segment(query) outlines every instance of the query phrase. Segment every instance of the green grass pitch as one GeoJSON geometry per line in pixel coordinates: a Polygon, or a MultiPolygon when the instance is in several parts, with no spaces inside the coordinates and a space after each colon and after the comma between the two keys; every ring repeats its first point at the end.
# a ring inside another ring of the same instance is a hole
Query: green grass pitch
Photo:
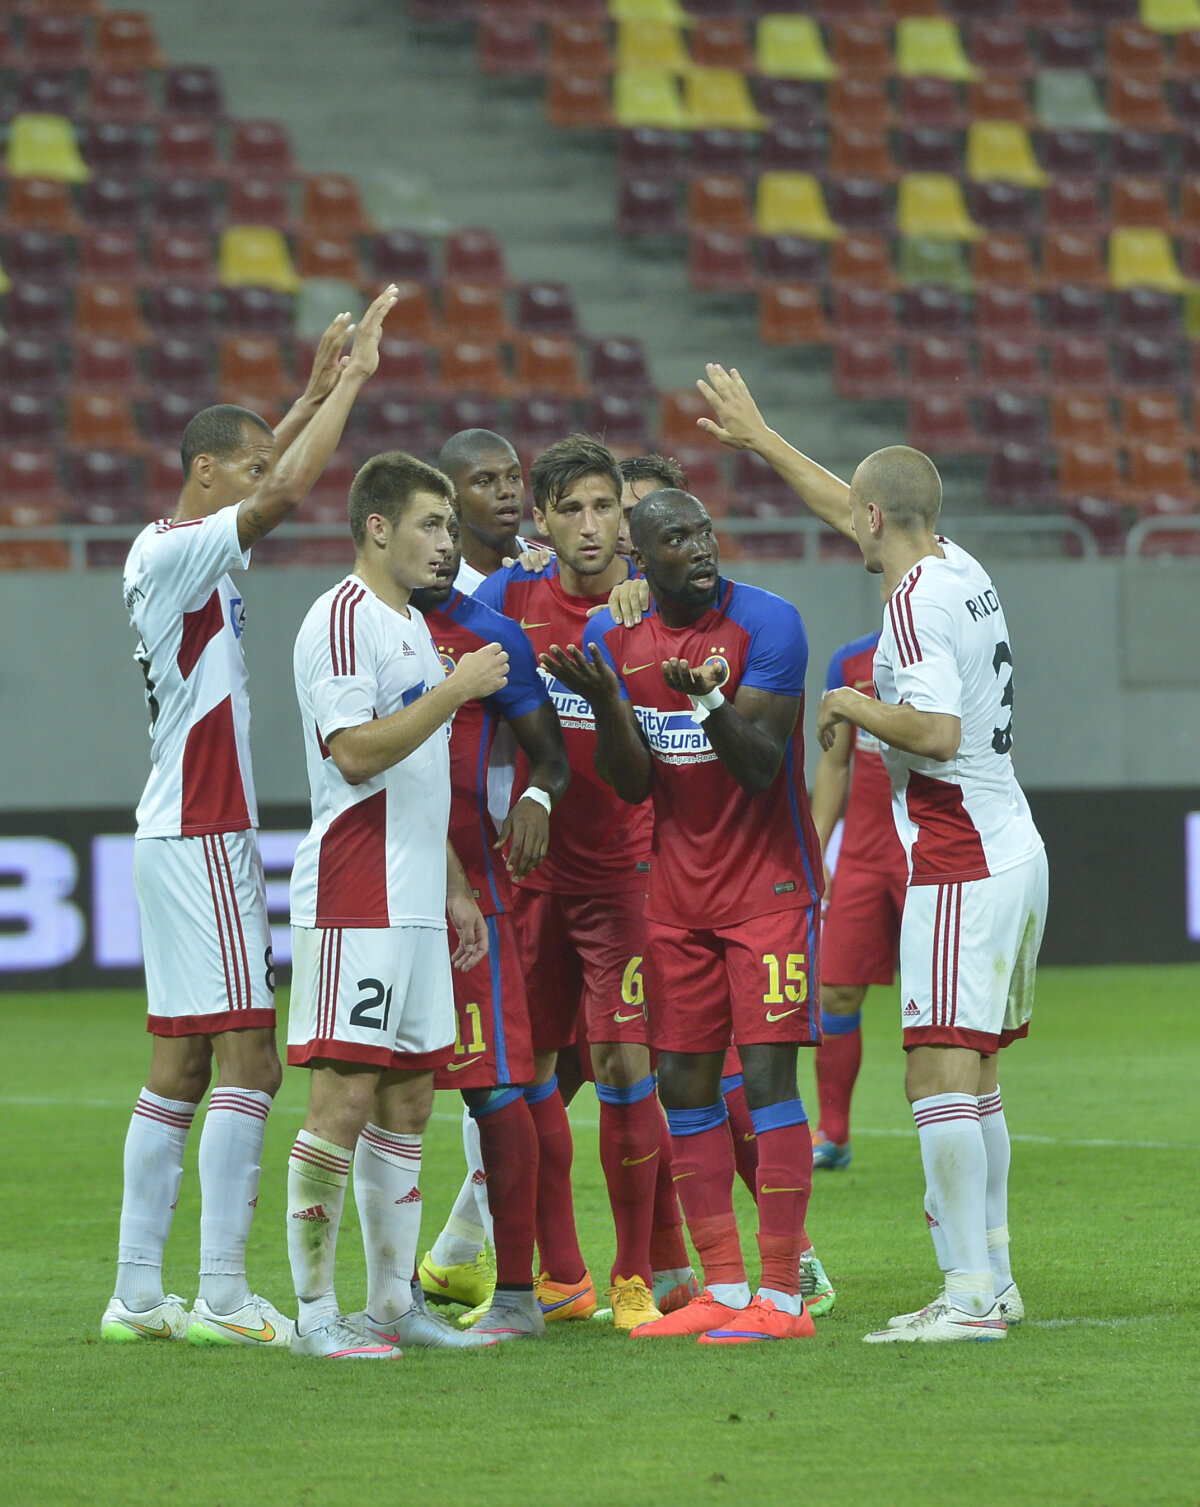
{"type": "MultiPolygon", "coordinates": [[[[463,1354],[411,1353],[394,1366],[338,1365],[267,1353],[101,1345],[96,1326],[113,1284],[123,1135],[149,1056],[137,994],[1,995],[0,1122],[0,1498],[4,1503],[320,1507],[350,1503],[511,1504],[738,1504],[1102,1504],[1113,1507],[1200,1503],[1200,1338],[1196,1257],[1200,1186],[1200,967],[1045,971],[1031,1040],[1007,1053],[1000,1078],[1014,1145],[1011,1198],[1014,1263],[1030,1319],[1001,1345],[874,1348],[860,1343],[863,1332],[926,1300],[938,1285],[922,1216],[919,1152],[904,1098],[894,994],[877,990],[869,1002],[852,1168],[818,1176],[808,1224],[840,1295],[814,1341],[706,1351],[692,1342],[635,1343],[599,1323],[553,1325],[546,1341],[463,1354]]],[[[287,1310],[291,1303],[283,1233],[286,1153],[303,1113],[305,1075],[290,1070],[270,1122],[249,1273],[255,1285],[287,1310]]],[[[575,1108],[577,1209],[585,1255],[602,1286],[613,1244],[595,1144],[596,1101],[586,1089],[575,1108]]],[[[461,1178],[457,1099],[440,1095],[426,1141],[424,1250],[461,1178]]],[[[195,1132],[164,1276],[172,1289],[194,1296],[198,1232],[195,1132]]],[[[348,1309],[363,1302],[363,1260],[351,1198],[342,1234],[340,1297],[348,1309]]],[[[803,1062],[800,1089],[815,1107],[811,1064],[803,1062]]],[[[753,1226],[745,1199],[739,1206],[750,1252],[753,1226]]]]}

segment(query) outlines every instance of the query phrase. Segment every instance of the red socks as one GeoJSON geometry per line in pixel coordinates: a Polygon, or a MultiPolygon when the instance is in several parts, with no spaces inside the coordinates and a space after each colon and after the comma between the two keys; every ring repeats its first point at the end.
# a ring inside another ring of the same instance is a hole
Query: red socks
{"type": "Polygon", "coordinates": [[[852,1016],[824,1015],[822,1020],[823,1042],[816,1050],[815,1067],[820,1114],[818,1128],[821,1134],[836,1145],[845,1145],[850,1139],[850,1104],[862,1057],[861,1012],[852,1016]]]}
{"type": "Polygon", "coordinates": [[[733,1151],[737,1173],[753,1197],[757,1197],[756,1173],[758,1156],[755,1131],[747,1103],[742,1079],[740,1075],[735,1078],[722,1079],[723,1094],[728,1113],[728,1125],[733,1144],[733,1151]]]}
{"type": "Polygon", "coordinates": [[[660,1133],[659,1155],[656,1161],[653,1220],[650,1238],[650,1263],[654,1272],[682,1270],[691,1266],[684,1238],[680,1207],[673,1180],[673,1166],[670,1132],[660,1107],[658,1112],[660,1133]]]}
{"type": "Polygon", "coordinates": [[[600,1104],[600,1153],[616,1230],[616,1253],[609,1280],[639,1275],[650,1289],[653,1285],[650,1244],[661,1137],[661,1120],[653,1076],[649,1075],[629,1088],[615,1088],[597,1081],[596,1089],[600,1104]]]}
{"type": "Polygon", "coordinates": [[[672,1132],[672,1155],[675,1185],[703,1270],[706,1285],[745,1283],[746,1276],[732,1203],[732,1190],[735,1171],[733,1152],[723,1102],[698,1110],[667,1110],[667,1116],[672,1132]]]}
{"type": "Polygon", "coordinates": [[[482,1162],[487,1178],[488,1201],[492,1216],[498,1287],[530,1289],[533,1281],[533,1258],[538,1186],[539,1151],[538,1138],[532,1114],[523,1094],[517,1089],[515,1098],[497,1110],[475,1117],[479,1133],[482,1162]]]}
{"type": "MultiPolygon", "coordinates": [[[[757,1201],[759,1216],[759,1247],[762,1260],[761,1286],[789,1294],[799,1293],[799,1255],[808,1243],[804,1232],[805,1218],[812,1186],[812,1141],[807,1121],[758,1129],[757,1201]]],[[[761,1116],[783,1107],[774,1105],[757,1113],[761,1116]]]]}
{"type": "Polygon", "coordinates": [[[552,1078],[549,1083],[525,1090],[524,1096],[532,1117],[538,1141],[538,1161],[536,1235],[541,1270],[556,1281],[571,1284],[581,1281],[586,1270],[576,1233],[571,1180],[573,1141],[566,1110],[557,1087],[557,1080],[552,1078]]]}

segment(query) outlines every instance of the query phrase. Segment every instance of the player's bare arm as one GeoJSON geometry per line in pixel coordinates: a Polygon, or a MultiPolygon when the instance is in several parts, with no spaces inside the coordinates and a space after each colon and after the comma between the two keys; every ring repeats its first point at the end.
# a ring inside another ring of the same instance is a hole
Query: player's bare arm
{"type": "Polygon", "coordinates": [[[939,762],[946,762],[954,758],[960,746],[962,733],[961,719],[954,715],[920,711],[906,703],[886,704],[848,687],[840,687],[825,694],[818,712],[818,737],[823,749],[831,748],[839,723],[852,723],[895,749],[939,762]]]}
{"type": "MultiPolygon", "coordinates": [[[[570,783],[570,770],[558,717],[551,701],[520,717],[512,719],[509,724],[529,767],[528,787],[545,792],[553,809],[570,783]]],[[[549,813],[538,799],[523,795],[514,802],[501,827],[495,849],[506,853],[506,868],[516,881],[522,880],[545,860],[549,844],[549,813]]]]}
{"type": "Polygon", "coordinates": [[[465,973],[477,965],[487,954],[489,945],[486,923],[475,900],[463,866],[451,844],[447,840],[447,916],[456,933],[457,945],[451,957],[451,965],[465,973]]]}
{"type": "Polygon", "coordinates": [[[330,754],[343,777],[351,786],[366,782],[406,758],[454,715],[466,701],[488,697],[507,683],[508,655],[499,643],[492,643],[462,657],[453,673],[409,705],[387,717],[370,721],[332,733],[327,740],[330,754]]]}
{"type": "Polygon", "coordinates": [[[652,757],[630,703],[621,697],[619,680],[594,643],[587,658],[576,644],[563,648],[555,644],[539,659],[543,669],[557,677],[567,688],[588,701],[594,712],[596,733],[595,768],[621,799],[631,804],[640,804],[649,796],[654,775],[652,757]]]}
{"type": "Polygon", "coordinates": [[[843,722],[836,725],[832,742],[822,753],[815,772],[811,800],[811,811],[822,849],[826,850],[832,832],[845,810],[849,789],[853,742],[851,724],[843,722]]]}
{"type": "Polygon", "coordinates": [[[650,605],[650,592],[648,583],[644,577],[638,575],[618,584],[612,589],[607,603],[594,606],[587,614],[589,619],[607,608],[617,623],[626,628],[633,628],[641,621],[650,605]]]}
{"type": "Polygon", "coordinates": [[[316,413],[260,485],[240,506],[238,521],[239,543],[247,549],[287,519],[306,497],[336,449],[349,414],[362,387],[377,368],[379,343],[384,319],[397,300],[395,285],[389,285],[374,301],[357,327],[347,326],[346,334],[354,329],[354,341],[346,364],[340,369],[329,395],[320,403],[316,413]]]}
{"type": "Polygon", "coordinates": [[[317,348],[309,378],[303,393],[276,427],[275,434],[279,453],[284,454],[315,415],[321,404],[330,394],[349,358],[341,353],[352,324],[352,313],[344,312],[337,315],[323,333],[317,348]]]}
{"type": "Polygon", "coordinates": [[[697,387],[712,407],[716,418],[699,417],[697,425],[730,449],[751,449],[764,458],[815,515],[844,536],[854,538],[850,510],[850,486],[793,447],[767,425],[737,368],[728,370],[716,363],[706,364],[707,381],[699,378],[697,387]]]}
{"type": "MultiPolygon", "coordinates": [[[[733,702],[724,701],[704,719],[704,730],[715,753],[739,784],[750,794],[760,794],[769,788],[780,770],[799,711],[800,699],[749,687],[740,687],[733,702]]],[[[673,658],[663,663],[663,678],[669,688],[697,699],[718,688],[717,672],[706,664],[693,669],[686,660],[673,658]]]]}

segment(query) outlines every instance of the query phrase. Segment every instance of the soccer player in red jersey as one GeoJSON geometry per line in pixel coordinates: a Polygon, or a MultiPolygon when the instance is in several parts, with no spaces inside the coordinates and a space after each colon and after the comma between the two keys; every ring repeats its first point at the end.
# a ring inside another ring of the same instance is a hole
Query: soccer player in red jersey
{"type": "Polygon", "coordinates": [[[660,1090],[671,1132],[674,1173],[689,1230],[704,1267],[706,1289],[683,1309],[633,1331],[638,1338],[695,1334],[704,1342],[735,1343],[809,1336],[815,1331],[801,1296],[800,1257],[811,1178],[811,1137],[796,1085],[797,1045],[819,1040],[817,950],[822,877],[804,782],[802,716],[807,641],[799,613],[780,597],[721,578],[712,520],[695,496],[664,489],[641,500],[631,516],[634,561],[648,582],[653,605],[634,628],[619,626],[611,613],[601,613],[587,630],[583,648],[553,649],[542,662],[595,710],[597,769],[630,804],[653,798],[654,836],[647,914],[646,977],[652,1040],[659,1052],[660,1090]],[[763,1283],[754,1297],[748,1287],[732,1202],[734,1157],[721,1090],[722,1065],[736,1034],[758,1154],[756,1181],[763,1283]]]}
{"type": "MultiPolygon", "coordinates": [[[[813,784],[812,812],[824,853],[844,811],[841,842],[822,930],[822,1043],[816,1054],[816,1076],[821,1119],[814,1140],[814,1169],[836,1170],[850,1165],[850,1103],[862,1056],[861,1007],[869,985],[893,983],[907,880],[907,864],[891,813],[891,785],[877,738],[844,722],[819,761],[813,784]]],[[[880,634],[876,632],[839,647],[832,656],[826,683],[827,692],[845,686],[873,697],[873,661],[880,634]]]]}
{"type": "Polygon", "coordinates": [[[251,546],[287,519],[302,502],[334,452],[357,394],[375,369],[383,319],[395,301],[389,285],[360,322],[349,357],[339,354],[353,328],[348,313],[335,318],[321,340],[307,389],[276,430],[247,409],[224,404],[200,412],[186,427],[181,445],[184,483],[174,517],[148,526],[133,543],[125,567],[123,596],[140,639],[136,657],[145,675],[153,767],[139,806],[135,866],[144,948],[153,1062],[127,1131],[116,1285],[100,1324],[102,1339],[119,1342],[186,1338],[198,1345],[287,1345],[292,1323],[248,1287],[244,1254],[258,1192],[265,1123],[282,1075],[275,1043],[274,978],[249,747],[249,700],[243,651],[244,601],[230,573],[248,568],[251,546]],[[188,1134],[216,1060],[218,1076],[201,1133],[199,1171],[202,1200],[199,1293],[189,1316],[182,1299],[162,1290],[162,1259],[176,1207],[188,1134]]]}
{"type": "Polygon", "coordinates": [[[848,485],[796,450],[767,426],[738,372],[711,364],[700,387],[717,416],[698,423],[728,447],[753,449],[773,466],[818,518],[858,543],[866,570],[882,578],[886,607],[873,665],[874,697],[846,685],[826,693],[818,715],[818,737],[827,749],[845,722],[880,739],[893,791],[892,809],[910,874],[899,941],[907,1092],[916,1122],[926,1180],[925,1208],[945,1288],[925,1309],[892,1317],[886,1329],[864,1336],[868,1343],[1000,1341],[1025,1312],[1010,1267],[1007,1197],[1010,1144],[997,1081],[997,1051],[1027,1034],[1049,891],[1045,850],[1013,768],[1013,659],[1006,619],[996,590],[980,563],[936,530],[942,499],[941,479],[930,458],[906,446],[885,447],[861,461],[848,485]]]}
{"type": "MultiPolygon", "coordinates": [[[[653,815],[645,803],[631,810],[595,772],[595,733],[590,705],[553,676],[550,687],[564,732],[573,781],[552,818],[549,857],[521,885],[515,914],[526,971],[539,1091],[559,1100],[553,1074],[556,1052],[574,1042],[579,1009],[584,1009],[600,1105],[601,1155],[618,1239],[609,1287],[616,1327],[625,1331],[660,1312],[654,1307],[650,1241],[657,1164],[665,1137],[648,1053],[642,976],[645,897],[653,815]]],[[[537,651],[582,641],[590,610],[630,574],[629,562],[616,553],[622,481],[612,454],[596,440],[574,435],[550,447],[534,463],[531,474],[537,528],[557,552],[544,572],[530,572],[518,563],[492,575],[478,590],[477,598],[518,621],[537,651]]],[[[548,1312],[580,1313],[595,1302],[586,1273],[549,1269],[554,1282],[542,1283],[541,1301],[548,1312]]]]}
{"type": "Polygon", "coordinates": [[[536,1127],[522,1088],[533,1081],[534,1065],[524,982],[511,915],[513,881],[521,881],[544,860],[548,848],[550,812],[571,778],[558,720],[528,640],[516,624],[457,589],[459,527],[455,519],[450,530],[456,548],[439,573],[439,585],[415,590],[410,602],[422,612],[447,672],[463,657],[488,643],[499,642],[509,655],[508,683],[484,701],[467,702],[454,717],[450,745],[451,796],[450,837],[488,927],[489,953],[472,970],[453,974],[457,1032],[454,1057],[435,1073],[435,1088],[460,1090],[479,1134],[486,1193],[493,1224],[496,1267],[494,1294],[473,1328],[501,1339],[545,1333],[544,1319],[533,1292],[532,1273],[539,1159],[536,1127]],[[488,808],[489,756],[502,719],[511,730],[529,768],[529,784],[512,805],[498,832],[488,808]]]}

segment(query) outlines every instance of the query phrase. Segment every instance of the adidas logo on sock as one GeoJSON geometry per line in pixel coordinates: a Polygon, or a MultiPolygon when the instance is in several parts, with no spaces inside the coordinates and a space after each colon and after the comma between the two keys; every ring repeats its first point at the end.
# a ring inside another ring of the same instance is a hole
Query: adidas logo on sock
{"type": "Polygon", "coordinates": [[[290,1218],[314,1222],[329,1223],[329,1219],[322,1206],[318,1204],[292,1214],[290,1218]]]}
{"type": "Polygon", "coordinates": [[[486,1182],[486,1174],[481,1170],[476,1170],[472,1175],[472,1183],[476,1186],[483,1186],[486,1182]]]}
{"type": "Polygon", "coordinates": [[[418,1187],[414,1186],[406,1195],[394,1202],[398,1205],[402,1205],[421,1202],[421,1195],[418,1187]]]}
{"type": "Polygon", "coordinates": [[[903,1013],[905,1017],[916,1016],[920,1013],[919,1008],[914,1000],[910,998],[905,1007],[903,1013]]]}

